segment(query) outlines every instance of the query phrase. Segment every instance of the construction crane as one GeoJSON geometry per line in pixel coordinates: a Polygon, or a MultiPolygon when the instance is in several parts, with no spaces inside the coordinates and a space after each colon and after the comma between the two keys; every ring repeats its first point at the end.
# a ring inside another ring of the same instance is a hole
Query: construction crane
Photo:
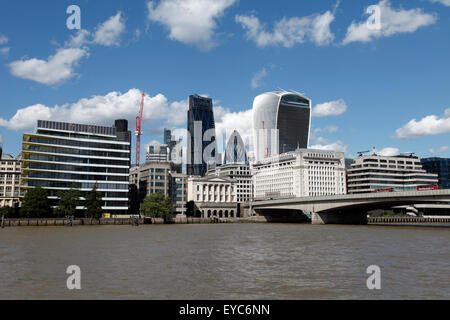
{"type": "Polygon", "coordinates": [[[142,132],[141,127],[143,115],[144,103],[145,95],[143,92],[142,97],[140,108],[139,114],[136,118],[136,129],[135,133],[136,137],[136,166],[139,167],[140,165],[140,138],[143,133],[142,132]]]}

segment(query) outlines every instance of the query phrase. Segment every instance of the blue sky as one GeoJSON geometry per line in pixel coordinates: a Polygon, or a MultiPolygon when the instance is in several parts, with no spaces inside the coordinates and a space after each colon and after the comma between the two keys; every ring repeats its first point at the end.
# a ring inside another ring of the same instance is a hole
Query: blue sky
{"type": "Polygon", "coordinates": [[[214,98],[217,125],[221,131],[238,129],[245,138],[251,134],[251,109],[254,97],[258,94],[280,88],[302,92],[313,100],[314,112],[310,145],[318,148],[344,150],[348,156],[376,147],[381,153],[414,152],[420,156],[449,156],[450,108],[450,0],[296,1],[195,0],[123,1],[29,1],[1,1],[0,8],[0,127],[4,152],[16,155],[21,150],[21,133],[34,130],[37,119],[43,119],[111,125],[116,118],[128,118],[133,131],[141,92],[147,93],[142,144],[162,139],[162,129],[167,126],[180,135],[186,126],[187,97],[191,94],[204,94],[214,98]],[[81,7],[81,30],[68,30],[66,8],[73,4],[81,7]],[[379,28],[368,29],[366,8],[378,4],[381,21],[379,28]]]}

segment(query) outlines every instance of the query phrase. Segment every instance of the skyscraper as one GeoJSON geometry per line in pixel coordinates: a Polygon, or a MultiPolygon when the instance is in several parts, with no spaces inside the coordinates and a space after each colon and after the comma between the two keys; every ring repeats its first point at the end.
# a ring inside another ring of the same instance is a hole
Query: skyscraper
{"type": "Polygon", "coordinates": [[[238,131],[234,130],[228,141],[226,148],[225,155],[224,164],[237,163],[248,164],[248,160],[246,151],[244,143],[238,131]]]}
{"type": "Polygon", "coordinates": [[[207,171],[207,163],[212,160],[215,161],[216,157],[216,152],[217,146],[216,142],[215,125],[212,99],[195,95],[191,95],[189,98],[188,123],[188,132],[189,134],[187,144],[187,175],[196,176],[204,176],[207,171]]]}
{"type": "Polygon", "coordinates": [[[308,148],[311,117],[311,100],[299,93],[291,92],[276,91],[262,94],[255,98],[253,106],[253,123],[254,137],[255,159],[257,162],[275,155],[294,151],[299,148],[308,148]]]}
{"type": "Polygon", "coordinates": [[[182,173],[182,161],[183,155],[182,144],[182,140],[181,138],[177,140],[174,135],[173,137],[172,135],[172,131],[168,129],[164,129],[164,144],[166,144],[169,148],[169,159],[173,166],[173,170],[179,173],[182,173]]]}

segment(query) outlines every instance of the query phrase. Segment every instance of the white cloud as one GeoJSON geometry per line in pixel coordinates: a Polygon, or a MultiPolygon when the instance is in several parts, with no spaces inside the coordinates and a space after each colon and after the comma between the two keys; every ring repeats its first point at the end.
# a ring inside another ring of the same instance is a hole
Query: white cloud
{"type": "Polygon", "coordinates": [[[91,34],[88,30],[82,29],[83,30],[79,30],[75,36],[71,36],[71,37],[68,43],[66,43],[66,46],[69,47],[75,48],[79,48],[83,46],[87,43],[89,42],[89,38],[91,35],[91,34]]]}
{"type": "Polygon", "coordinates": [[[264,68],[254,75],[251,81],[251,86],[254,90],[262,85],[264,85],[260,82],[266,77],[267,77],[268,73],[266,69],[267,68],[264,68]]]}
{"type": "Polygon", "coordinates": [[[315,117],[321,117],[336,116],[341,115],[347,111],[347,105],[343,99],[338,100],[324,103],[316,105],[313,109],[312,112],[312,116],[315,117]]]}
{"type": "Polygon", "coordinates": [[[428,0],[431,2],[436,3],[440,3],[446,6],[450,6],[450,0],[428,0]]]}
{"type": "Polygon", "coordinates": [[[427,116],[418,121],[415,118],[402,127],[396,130],[394,137],[401,139],[416,139],[423,136],[435,135],[449,133],[450,131],[450,108],[445,111],[444,117],[440,118],[438,116],[434,115],[427,116]]]}
{"type": "Polygon", "coordinates": [[[410,33],[414,32],[420,28],[433,24],[437,21],[437,16],[434,14],[429,14],[418,8],[408,10],[392,8],[389,0],[383,0],[378,3],[381,15],[381,28],[377,29],[373,28],[369,28],[366,21],[360,22],[354,22],[348,27],[346,36],[342,43],[345,45],[354,42],[371,42],[374,38],[389,37],[399,33],[410,33]]]}
{"type": "Polygon", "coordinates": [[[4,44],[8,43],[9,39],[5,36],[1,34],[0,35],[0,45],[4,45],[4,44]]]}
{"type": "Polygon", "coordinates": [[[253,110],[249,108],[249,110],[237,112],[231,112],[229,111],[216,121],[216,129],[217,141],[223,141],[223,135],[225,135],[225,141],[230,137],[234,130],[237,130],[246,144],[252,143],[253,132],[253,128],[251,124],[253,123],[253,110]]]}
{"type": "Polygon", "coordinates": [[[147,5],[148,9],[148,19],[153,22],[157,22],[162,24],[168,28],[170,32],[169,37],[170,39],[179,41],[186,44],[198,46],[199,48],[207,50],[212,48],[215,44],[214,39],[215,31],[217,27],[217,19],[221,17],[227,8],[234,4],[237,0],[161,0],[156,6],[155,1],[148,1],[147,5]]]}
{"type": "Polygon", "coordinates": [[[288,48],[300,43],[304,43],[309,40],[319,46],[327,45],[333,41],[335,37],[330,28],[331,23],[335,20],[334,12],[328,11],[323,14],[315,14],[310,16],[302,17],[283,18],[275,24],[273,32],[267,32],[265,25],[261,23],[259,19],[253,15],[248,16],[244,15],[236,15],[235,21],[241,24],[246,31],[247,39],[254,41],[260,47],[265,47],[270,45],[275,46],[280,45],[288,48]]]}
{"type": "Polygon", "coordinates": [[[88,49],[72,48],[67,48],[65,49],[58,49],[55,55],[48,58],[48,60],[42,60],[34,58],[15,61],[9,64],[10,71],[15,76],[20,78],[32,80],[47,85],[57,85],[62,83],[75,76],[74,68],[82,58],[89,55],[88,49]]]}
{"type": "MultiPolygon", "coordinates": [[[[103,96],[94,96],[90,98],[80,99],[78,102],[51,107],[40,104],[33,105],[19,110],[16,113],[11,119],[7,120],[0,118],[0,126],[4,127],[11,130],[32,130],[35,126],[37,120],[49,120],[79,123],[91,123],[99,125],[110,125],[115,119],[124,118],[129,120],[131,126],[133,125],[138,112],[142,94],[140,90],[136,89],[132,89],[123,94],[119,92],[111,92],[103,96]]],[[[158,120],[170,121],[171,117],[176,113],[179,102],[169,104],[167,99],[163,94],[158,94],[154,97],[146,96],[143,118],[143,123],[158,120]]]]}
{"type": "Polygon", "coordinates": [[[433,148],[432,148],[429,150],[432,155],[436,155],[444,153],[448,151],[449,150],[450,150],[449,146],[443,146],[441,147],[437,150],[436,150],[433,148]]]}
{"type": "Polygon", "coordinates": [[[389,157],[398,155],[400,154],[400,150],[397,148],[388,147],[379,151],[375,150],[375,153],[381,156],[385,156],[389,157]]]}
{"type": "Polygon", "coordinates": [[[342,141],[330,142],[327,140],[322,138],[318,138],[318,144],[310,146],[309,148],[311,149],[322,150],[333,151],[337,151],[346,153],[348,149],[348,146],[343,143],[342,141]]]}
{"type": "Polygon", "coordinates": [[[99,44],[105,46],[120,46],[120,38],[122,34],[125,30],[125,23],[122,16],[122,12],[118,12],[116,15],[111,17],[106,21],[98,26],[94,35],[94,40],[93,38],[94,43],[99,44]]]}
{"type": "Polygon", "coordinates": [[[0,48],[0,53],[6,55],[10,52],[10,48],[8,47],[3,47],[5,48],[0,48]]]}

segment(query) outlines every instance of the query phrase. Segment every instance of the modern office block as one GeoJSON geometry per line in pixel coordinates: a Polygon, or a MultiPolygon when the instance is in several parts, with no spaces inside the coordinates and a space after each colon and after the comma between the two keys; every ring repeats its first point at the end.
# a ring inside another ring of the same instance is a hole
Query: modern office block
{"type": "Polygon", "coordinates": [[[116,120],[115,125],[110,127],[39,120],[37,124],[36,133],[27,133],[23,135],[22,158],[22,188],[26,190],[39,186],[49,190],[51,199],[56,206],[58,191],[76,188],[81,191],[83,198],[96,185],[103,198],[103,211],[114,214],[127,214],[128,208],[128,184],[131,159],[131,133],[128,129],[128,120],[116,120]]]}
{"type": "Polygon", "coordinates": [[[207,165],[209,161],[216,161],[217,144],[216,140],[215,125],[212,99],[195,95],[189,96],[188,124],[187,159],[186,171],[188,176],[204,176],[207,171],[207,165]]]}
{"type": "Polygon", "coordinates": [[[438,183],[440,189],[450,189],[450,179],[449,175],[450,169],[450,159],[446,158],[428,158],[424,159],[421,159],[421,163],[424,169],[429,173],[438,174],[438,183]]]}

